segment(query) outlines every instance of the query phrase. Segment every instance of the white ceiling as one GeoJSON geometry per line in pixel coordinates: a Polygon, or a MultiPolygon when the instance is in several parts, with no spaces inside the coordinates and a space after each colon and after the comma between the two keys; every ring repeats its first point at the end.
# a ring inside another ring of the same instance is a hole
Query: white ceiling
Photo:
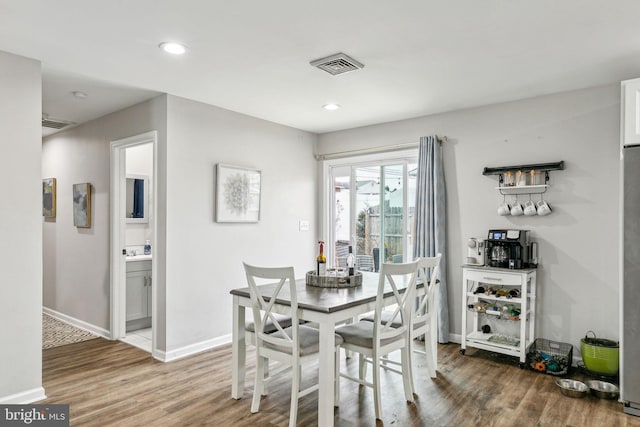
{"type": "Polygon", "coordinates": [[[0,50],[43,61],[43,111],[53,118],[83,122],[165,92],[309,131],[320,133],[615,82],[640,76],[640,2],[636,0],[449,0],[268,0],[137,0],[133,1],[39,0],[0,0],[0,50]],[[364,69],[334,77],[309,65],[310,61],[342,51],[366,65],[364,69]],[[163,41],[181,41],[189,47],[188,54],[173,58],[156,47],[163,41]],[[337,111],[324,111],[321,106],[332,101],[343,106],[337,111]],[[83,101],[70,95],[74,89],[89,94],[83,101]]]}
{"type": "MultiPolygon", "coordinates": [[[[138,103],[158,95],[160,93],[152,91],[111,83],[65,71],[55,70],[43,64],[42,82],[43,112],[49,120],[69,122],[76,124],[83,123],[110,113],[138,103]],[[87,98],[78,98],[72,94],[77,91],[87,94],[87,98]]],[[[57,132],[57,130],[43,127],[43,137],[57,132]]]]}

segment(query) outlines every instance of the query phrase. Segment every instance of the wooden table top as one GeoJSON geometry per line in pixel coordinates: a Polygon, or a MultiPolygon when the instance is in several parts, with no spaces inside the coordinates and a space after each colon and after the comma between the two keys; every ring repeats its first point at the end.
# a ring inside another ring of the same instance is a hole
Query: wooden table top
{"type": "MultiPolygon", "coordinates": [[[[357,287],[345,288],[331,288],[308,286],[305,278],[296,280],[296,291],[299,308],[320,312],[331,313],[347,309],[357,305],[373,302],[376,300],[379,277],[379,273],[367,272],[362,272],[363,278],[362,285],[357,287]]],[[[289,288],[285,287],[281,291],[276,301],[281,304],[286,305],[290,305],[289,288]]],[[[250,298],[249,287],[234,289],[229,292],[233,295],[250,298]]],[[[271,295],[277,283],[258,286],[264,295],[271,295]]],[[[385,297],[393,294],[390,285],[386,283],[385,290],[385,297]]],[[[418,283],[418,288],[422,287],[422,283],[418,283]]],[[[268,297],[264,299],[268,302],[268,297]]]]}

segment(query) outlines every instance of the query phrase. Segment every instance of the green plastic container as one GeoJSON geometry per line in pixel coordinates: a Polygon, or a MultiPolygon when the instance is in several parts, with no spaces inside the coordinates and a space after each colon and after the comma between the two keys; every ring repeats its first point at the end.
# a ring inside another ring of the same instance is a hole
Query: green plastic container
{"type": "Polygon", "coordinates": [[[583,361],[586,369],[597,374],[609,376],[613,376],[617,374],[619,369],[619,344],[614,341],[606,339],[596,338],[594,331],[588,331],[586,336],[581,341],[581,352],[583,361]],[[589,333],[593,334],[593,337],[588,337],[589,333]]]}

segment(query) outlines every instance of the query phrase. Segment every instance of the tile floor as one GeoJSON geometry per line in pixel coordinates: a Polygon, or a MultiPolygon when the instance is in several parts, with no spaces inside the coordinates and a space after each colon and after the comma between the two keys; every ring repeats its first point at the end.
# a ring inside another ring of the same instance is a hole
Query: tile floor
{"type": "Polygon", "coordinates": [[[141,329],[133,331],[127,333],[126,337],[121,339],[121,341],[150,353],[152,352],[152,331],[151,327],[146,329],[141,329]]]}

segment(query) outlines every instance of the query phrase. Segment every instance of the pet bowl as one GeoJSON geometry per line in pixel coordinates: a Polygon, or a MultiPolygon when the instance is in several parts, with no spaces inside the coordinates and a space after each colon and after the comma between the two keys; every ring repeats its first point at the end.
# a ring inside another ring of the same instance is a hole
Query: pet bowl
{"type": "Polygon", "coordinates": [[[567,396],[577,398],[581,398],[587,395],[589,391],[589,387],[582,382],[576,380],[566,379],[557,379],[556,384],[560,389],[561,393],[567,396]]]}

